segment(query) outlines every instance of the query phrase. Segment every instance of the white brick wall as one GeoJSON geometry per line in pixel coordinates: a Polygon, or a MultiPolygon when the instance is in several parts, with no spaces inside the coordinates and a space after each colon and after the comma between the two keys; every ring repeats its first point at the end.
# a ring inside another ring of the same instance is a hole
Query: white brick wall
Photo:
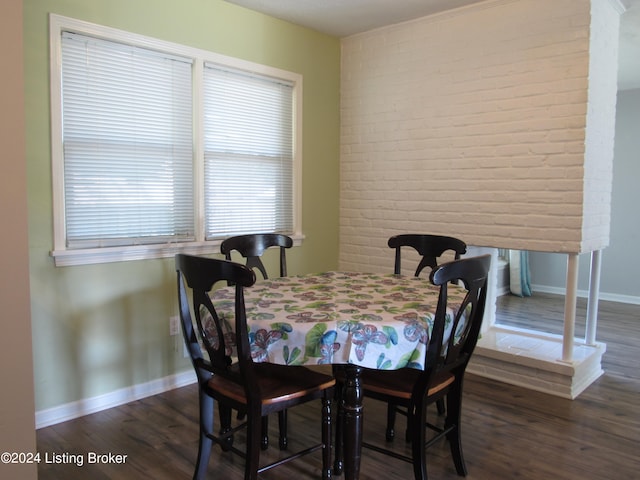
{"type": "MultiPolygon", "coordinates": [[[[608,243],[608,179],[598,174],[585,175],[585,154],[588,99],[598,99],[597,113],[612,114],[604,108],[610,94],[599,95],[589,86],[591,5],[585,0],[498,0],[353,36],[342,40],[340,269],[390,271],[393,260],[385,241],[395,233],[430,233],[455,235],[473,245],[572,253],[602,247],[608,243]]],[[[606,15],[598,26],[601,45],[612,35],[611,18],[606,15]]],[[[603,135],[605,146],[593,154],[602,166],[612,161],[607,156],[608,136],[603,135]]],[[[610,88],[610,73],[599,72],[600,82],[610,88]]],[[[605,122],[594,123],[600,133],[605,122]]]]}
{"type": "Polygon", "coordinates": [[[612,77],[611,72],[616,72],[618,67],[618,49],[619,15],[611,6],[608,0],[593,0],[592,5],[592,18],[590,48],[590,66],[589,89],[586,132],[587,136],[585,155],[583,246],[584,251],[596,250],[600,244],[609,244],[610,203],[612,184],[613,152],[614,144],[617,85],[616,77],[612,77]]]}

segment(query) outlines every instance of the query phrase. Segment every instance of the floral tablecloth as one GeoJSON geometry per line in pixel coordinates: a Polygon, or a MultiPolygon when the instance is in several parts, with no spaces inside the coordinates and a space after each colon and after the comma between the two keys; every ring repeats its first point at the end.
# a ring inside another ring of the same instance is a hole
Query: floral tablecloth
{"type": "MultiPolygon", "coordinates": [[[[366,273],[328,272],[319,274],[285,277],[261,281],[244,291],[253,361],[293,365],[350,363],[373,369],[423,368],[424,356],[437,303],[439,289],[426,278],[366,273]]],[[[218,315],[227,329],[226,339],[232,340],[234,320],[234,295],[232,287],[213,291],[211,296],[218,315]]],[[[463,290],[453,286],[449,290],[450,305],[458,305],[464,294],[463,290]]]]}

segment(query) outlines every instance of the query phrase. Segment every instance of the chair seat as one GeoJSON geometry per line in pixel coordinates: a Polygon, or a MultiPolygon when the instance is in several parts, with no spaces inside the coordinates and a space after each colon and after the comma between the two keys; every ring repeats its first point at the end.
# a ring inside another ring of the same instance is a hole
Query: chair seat
{"type": "MultiPolygon", "coordinates": [[[[422,371],[408,368],[391,371],[365,370],[362,375],[362,381],[363,389],[368,393],[374,393],[385,396],[408,400],[412,397],[412,388],[420,377],[422,371]]],[[[453,383],[455,379],[454,375],[448,372],[434,378],[433,384],[429,389],[427,395],[432,396],[441,391],[453,383]]]]}
{"type": "MultiPolygon", "coordinates": [[[[375,393],[379,395],[410,400],[412,392],[411,387],[415,384],[422,371],[409,368],[395,370],[381,370],[363,369],[361,376],[362,387],[365,393],[375,393]]],[[[435,378],[435,384],[428,390],[428,395],[431,396],[448,387],[455,379],[454,375],[447,372],[435,378]]],[[[338,367],[334,369],[334,376],[338,384],[344,384],[345,380],[344,372],[338,367]]]]}
{"type": "MultiPolygon", "coordinates": [[[[335,385],[335,379],[331,376],[311,370],[301,366],[288,366],[266,363],[259,363],[254,367],[258,376],[257,380],[262,396],[262,404],[265,408],[273,404],[282,404],[288,401],[318,394],[335,385]]],[[[244,389],[237,383],[229,380],[219,375],[214,375],[208,382],[208,386],[211,390],[228,398],[240,404],[246,404],[246,397],[244,389]]]]}

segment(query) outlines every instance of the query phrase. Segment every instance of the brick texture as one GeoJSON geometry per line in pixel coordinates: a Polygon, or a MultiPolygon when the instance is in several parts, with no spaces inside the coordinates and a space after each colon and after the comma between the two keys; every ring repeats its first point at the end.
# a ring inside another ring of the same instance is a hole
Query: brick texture
{"type": "Polygon", "coordinates": [[[594,22],[589,1],[561,0],[497,0],[376,30],[342,39],[341,136],[340,266],[344,269],[389,271],[393,260],[386,245],[387,237],[399,233],[432,233],[458,236],[471,245],[543,251],[575,253],[602,248],[608,244],[611,173],[615,111],[615,62],[610,49],[613,38],[617,43],[618,21],[606,0],[594,0],[594,22]]]}

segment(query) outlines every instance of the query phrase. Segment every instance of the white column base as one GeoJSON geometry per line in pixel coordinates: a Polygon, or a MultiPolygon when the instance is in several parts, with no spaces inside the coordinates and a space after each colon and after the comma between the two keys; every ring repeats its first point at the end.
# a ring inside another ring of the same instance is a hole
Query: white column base
{"type": "Polygon", "coordinates": [[[495,324],[482,333],[467,369],[469,373],[565,398],[574,399],[603,374],[601,359],[606,350],[606,344],[597,342],[591,345],[576,339],[573,347],[572,358],[570,362],[563,361],[563,336],[495,324]]]}

